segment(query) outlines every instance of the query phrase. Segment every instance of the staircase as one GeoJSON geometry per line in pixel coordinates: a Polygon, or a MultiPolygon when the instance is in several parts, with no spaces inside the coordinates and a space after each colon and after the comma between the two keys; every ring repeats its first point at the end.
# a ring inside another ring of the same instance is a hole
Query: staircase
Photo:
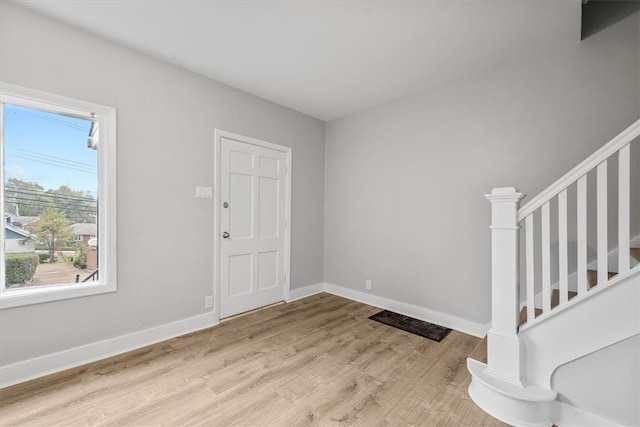
{"type": "Polygon", "coordinates": [[[524,206],[518,207],[523,195],[514,188],[496,188],[487,197],[492,204],[492,326],[482,344],[471,354],[467,364],[472,377],[469,395],[478,406],[497,419],[516,426],[549,426],[555,423],[559,425],[574,416],[577,425],[589,422],[616,424],[589,413],[589,408],[574,408],[558,401],[558,393],[552,386],[552,376],[558,367],[640,334],[640,234],[640,119],[524,206]]]}

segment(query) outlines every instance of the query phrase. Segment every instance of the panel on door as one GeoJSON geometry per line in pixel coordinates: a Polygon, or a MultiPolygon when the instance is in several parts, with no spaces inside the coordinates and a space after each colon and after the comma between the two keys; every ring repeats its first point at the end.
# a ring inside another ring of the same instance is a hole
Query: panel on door
{"type": "Polygon", "coordinates": [[[230,211],[234,214],[229,216],[229,225],[226,230],[235,237],[233,239],[249,239],[253,238],[254,218],[254,185],[255,177],[251,175],[231,172],[229,174],[228,202],[230,211]]]}
{"type": "Polygon", "coordinates": [[[286,153],[268,148],[228,138],[221,138],[220,149],[220,196],[221,200],[220,225],[221,234],[220,245],[220,318],[226,317],[284,300],[284,271],[286,183],[286,153]]]}

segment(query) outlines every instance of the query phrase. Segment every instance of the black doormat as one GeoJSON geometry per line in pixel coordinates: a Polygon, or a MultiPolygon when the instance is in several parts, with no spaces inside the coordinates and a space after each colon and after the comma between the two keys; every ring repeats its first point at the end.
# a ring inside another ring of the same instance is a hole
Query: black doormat
{"type": "Polygon", "coordinates": [[[441,326],[437,325],[385,310],[383,310],[369,317],[371,319],[390,326],[439,342],[443,340],[450,332],[452,330],[441,326]]]}

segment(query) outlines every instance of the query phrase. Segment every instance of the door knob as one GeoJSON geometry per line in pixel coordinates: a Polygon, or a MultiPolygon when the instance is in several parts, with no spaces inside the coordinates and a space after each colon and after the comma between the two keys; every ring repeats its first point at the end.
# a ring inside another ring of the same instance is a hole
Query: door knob
{"type": "Polygon", "coordinates": [[[229,238],[230,237],[229,233],[225,231],[225,232],[222,233],[222,237],[225,239],[229,238]]]}

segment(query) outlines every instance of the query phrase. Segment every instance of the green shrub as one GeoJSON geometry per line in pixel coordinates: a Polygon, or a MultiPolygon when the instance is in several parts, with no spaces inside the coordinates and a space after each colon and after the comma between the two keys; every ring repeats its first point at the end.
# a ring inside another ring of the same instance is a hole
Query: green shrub
{"type": "Polygon", "coordinates": [[[32,279],[34,275],[39,262],[39,256],[33,252],[28,254],[7,254],[5,259],[6,273],[6,284],[19,284],[32,279]]]}
{"type": "Polygon", "coordinates": [[[87,267],[87,256],[84,252],[80,251],[77,256],[74,260],[74,266],[79,268],[84,269],[87,267]]]}
{"type": "Polygon", "coordinates": [[[50,254],[48,253],[38,253],[39,261],[41,263],[49,262],[50,258],[50,254]]]}

